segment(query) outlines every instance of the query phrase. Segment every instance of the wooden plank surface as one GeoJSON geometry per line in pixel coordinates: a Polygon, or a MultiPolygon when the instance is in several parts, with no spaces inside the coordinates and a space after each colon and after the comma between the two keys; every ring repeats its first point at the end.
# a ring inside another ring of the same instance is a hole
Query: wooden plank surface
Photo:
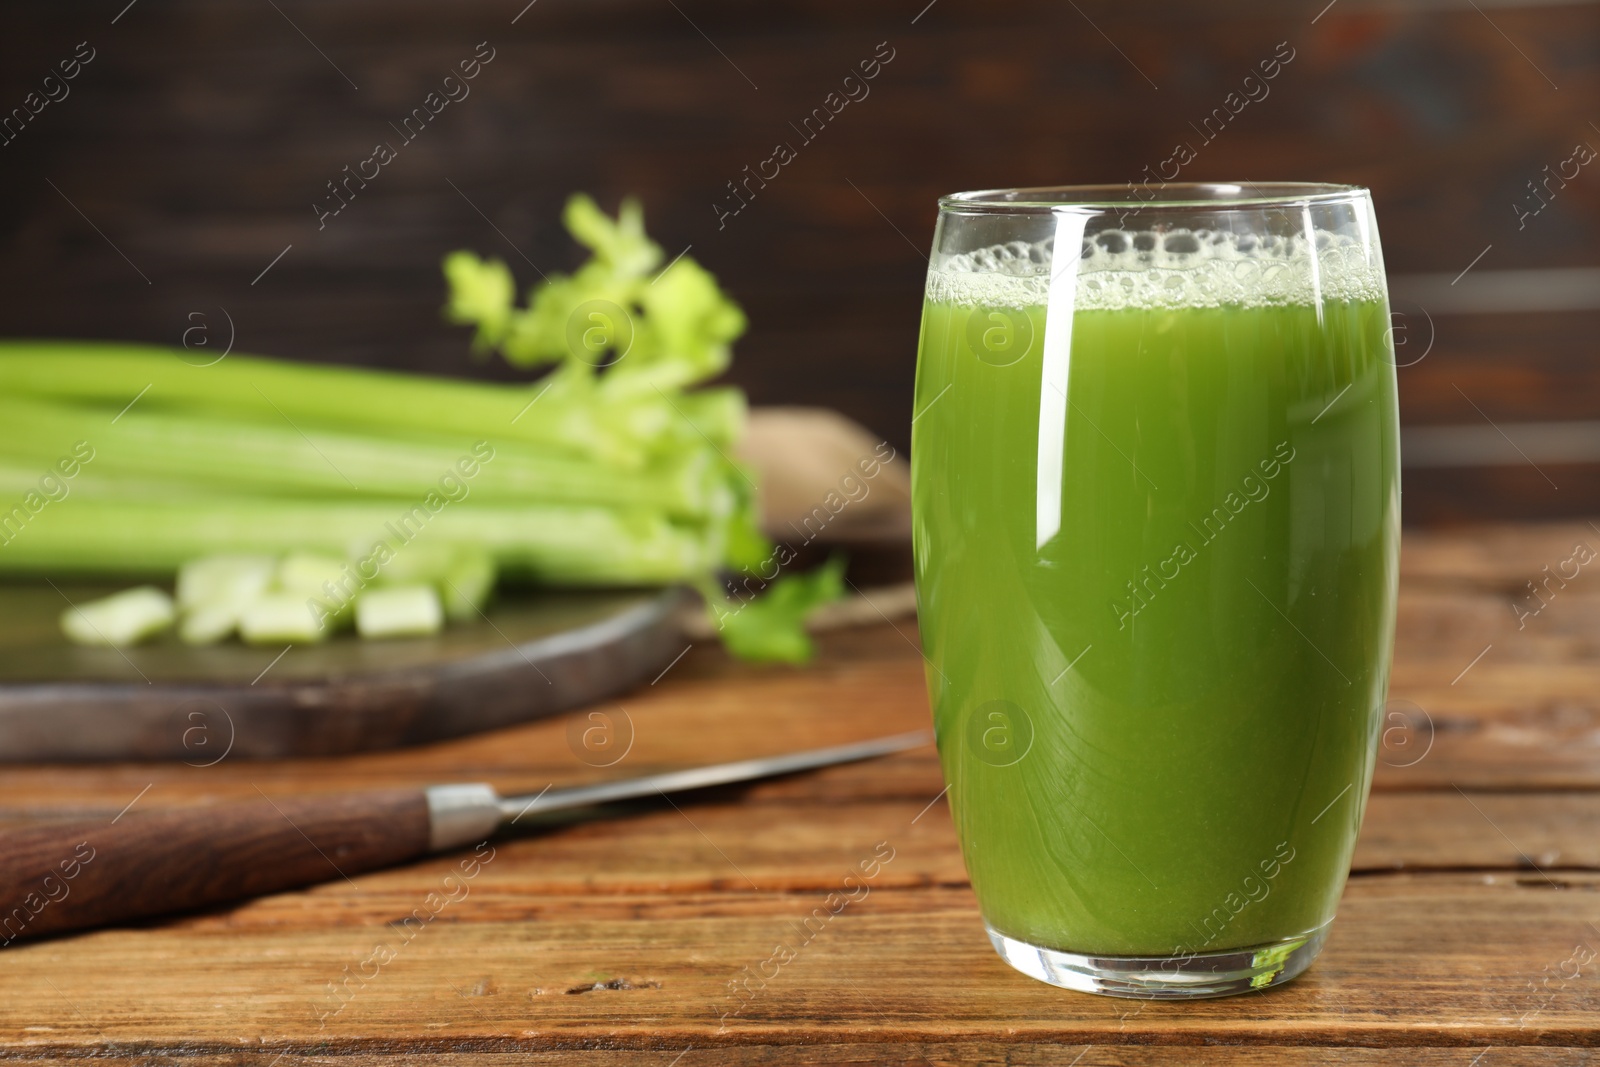
{"type": "MultiPolygon", "coordinates": [[[[1302,979],[1264,995],[1188,1004],[1128,1002],[1062,992],[1014,974],[987,947],[962,867],[931,747],[884,760],[634,809],[615,821],[558,823],[497,844],[473,878],[448,857],[195,916],[0,950],[0,1052],[28,1063],[88,1054],[114,1062],[361,1064],[400,1053],[402,1062],[609,1063],[1044,1063],[1349,1064],[1475,1065],[1592,1062],[1600,1051],[1600,680],[1584,622],[1600,605],[1586,568],[1521,629],[1510,605],[1520,579],[1568,553],[1584,525],[1435,534],[1407,541],[1390,733],[1339,919],[1322,958],[1302,979]],[[879,841],[895,850],[866,895],[832,919],[748,999],[728,987],[749,976],[879,841]]],[[[599,753],[569,740],[568,722],[544,722],[416,750],[268,764],[229,759],[213,766],[18,767],[0,772],[0,820],[116,814],[125,807],[387,785],[478,779],[521,790],[871,736],[926,724],[922,666],[908,622],[829,636],[821,660],[805,671],[732,665],[714,649],[695,647],[656,684],[593,711],[616,745],[599,753]]]]}
{"type": "MultiPolygon", "coordinates": [[[[1592,1049],[1543,1047],[1505,1048],[1310,1048],[1299,1046],[1184,1047],[1174,1050],[1158,1050],[1138,1045],[1084,1045],[1016,1041],[1010,1042],[904,1042],[887,1051],[883,1043],[867,1042],[816,1044],[804,1046],[729,1046],[683,1049],[576,1048],[550,1052],[452,1051],[411,1054],[393,1051],[338,1057],[288,1052],[198,1053],[139,1059],[117,1057],[95,1063],[182,1063],[196,1067],[229,1067],[257,1063],[294,1067],[383,1063],[392,1067],[540,1067],[547,1065],[578,1065],[582,1067],[659,1067],[676,1063],[716,1067],[731,1065],[763,1067],[811,1062],[848,1067],[882,1067],[886,1064],[952,1065],[989,1067],[1145,1067],[1160,1056],[1198,1067],[1274,1067],[1310,1064],[1358,1067],[1565,1067],[1595,1063],[1592,1049]]],[[[6,1061],[24,1067],[57,1064],[61,1061],[24,1056],[6,1061]]]]}
{"type": "Polygon", "coordinates": [[[1446,875],[1365,877],[1352,883],[1325,954],[1305,977],[1267,996],[1175,1004],[1074,995],[1019,977],[990,950],[965,886],[930,886],[871,892],[802,946],[794,929],[826,893],[772,893],[760,890],[570,895],[545,892],[537,877],[536,843],[503,846],[462,898],[412,934],[393,927],[455,868],[446,860],[367,880],[355,901],[350,885],[309,894],[336,903],[287,931],[271,906],[176,925],[165,932],[105,932],[17,952],[6,982],[39,1008],[54,1003],[52,1028],[7,1035],[12,1046],[41,1043],[64,1050],[126,1037],[131,1023],[151,1045],[228,1048],[244,1036],[307,1049],[359,1052],[401,1039],[414,1050],[605,1041],[623,1047],[1014,1038],[1062,1043],[1256,1043],[1507,1045],[1592,1043],[1600,1021],[1600,993],[1591,974],[1551,982],[1548,1007],[1526,982],[1565,962],[1576,944],[1600,945],[1574,900],[1600,891],[1600,878],[1568,876],[1576,892],[1554,892],[1505,877],[1446,875]],[[747,1001],[731,995],[726,983],[767,958],[778,941],[798,946],[798,954],[747,1001]],[[155,982],[148,968],[157,959],[170,969],[155,982]]]}

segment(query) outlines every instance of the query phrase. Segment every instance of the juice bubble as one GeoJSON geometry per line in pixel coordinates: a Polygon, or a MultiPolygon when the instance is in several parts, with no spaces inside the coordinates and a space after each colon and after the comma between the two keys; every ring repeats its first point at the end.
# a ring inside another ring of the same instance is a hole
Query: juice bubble
{"type": "MultiPolygon", "coordinates": [[[[1075,309],[1080,310],[1295,306],[1312,306],[1328,300],[1375,301],[1384,298],[1383,266],[1376,246],[1348,235],[1318,230],[1307,236],[1245,235],[1207,230],[1174,229],[1161,231],[1104,230],[1086,239],[1077,251],[1075,309]]],[[[969,252],[937,257],[928,274],[926,296],[931,301],[962,306],[1023,308],[1048,305],[1055,255],[1053,238],[1034,243],[1014,242],[969,252]]]]}

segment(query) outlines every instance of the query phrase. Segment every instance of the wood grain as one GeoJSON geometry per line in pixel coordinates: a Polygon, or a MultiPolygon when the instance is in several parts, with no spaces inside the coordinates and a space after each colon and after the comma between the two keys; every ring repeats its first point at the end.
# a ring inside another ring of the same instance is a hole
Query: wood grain
{"type": "Polygon", "coordinates": [[[108,822],[50,822],[0,829],[0,853],[6,860],[0,875],[0,940],[5,943],[205,907],[351,876],[417,858],[428,851],[430,822],[426,798],[420,789],[274,799],[263,793],[255,800],[119,814],[108,822]]]}
{"type": "MultiPolygon", "coordinates": [[[[524,830],[537,845],[540,891],[576,895],[719,891],[755,887],[791,893],[831,891],[840,871],[849,869],[874,842],[860,840],[860,826],[913,826],[895,845],[906,862],[884,871],[880,886],[961,885],[966,876],[955,840],[942,824],[950,818],[944,804],[929,804],[942,786],[932,761],[917,761],[893,774],[891,782],[848,783],[849,799],[837,796],[846,783],[833,779],[831,796],[808,789],[761,786],[742,793],[719,791],[703,796],[676,798],[680,811],[667,804],[636,808],[618,820],[553,822],[524,830]],[[888,784],[922,790],[916,797],[873,799],[888,784]],[[723,865],[722,855],[737,856],[738,871],[723,865]]],[[[1353,868],[1358,875],[1391,871],[1521,870],[1539,880],[1534,864],[1558,881],[1567,872],[1600,871],[1600,843],[1593,831],[1600,819],[1600,797],[1588,794],[1445,793],[1377,793],[1370,802],[1353,868]]],[[[293,914],[266,900],[256,907],[263,923],[276,926],[293,914]]],[[[352,921],[340,912],[324,917],[330,924],[352,921]]]]}
{"type": "Polygon", "coordinates": [[[27,998],[0,1006],[0,1034],[9,1048],[89,1049],[110,1039],[217,1052],[244,1040],[328,1054],[374,1051],[402,1036],[409,1051],[574,1047],[593,1042],[637,1049],[804,1043],[1016,1040],[1067,1044],[1588,1045],[1600,1030],[1600,1000],[1590,963],[1572,980],[1551,977],[1578,947],[1600,945],[1587,920],[1600,882],[1588,875],[1563,892],[1527,885],[1513,876],[1392,875],[1352,881],[1328,947],[1307,976],[1265,996],[1179,1004],[1078,996],[1020,978],[995,956],[983,936],[970,890],[963,886],[878,889],[832,921],[748,999],[734,996],[728,984],[753,972],[825,895],[734,892],[567,896],[535,891],[527,873],[534,848],[508,844],[425,926],[396,925],[455,872],[445,860],[430,861],[405,877],[381,876],[362,889],[334,885],[301,895],[305,911],[354,906],[363,921],[266,929],[203,918],[149,931],[108,931],[7,952],[8,984],[27,998]],[[151,983],[148,960],[181,955],[184,967],[151,983]],[[50,1031],[28,1030],[49,1018],[50,1031]]]}
{"type": "MultiPolygon", "coordinates": [[[[974,1067],[1143,1067],[1163,1060],[1206,1067],[1297,1067],[1308,1064],[1354,1067],[1586,1067],[1596,1061],[1592,1048],[1527,1047],[1387,1048],[1331,1048],[1296,1046],[1183,1047],[1161,1050],[1141,1045],[1074,1045],[1049,1042],[905,1041],[889,1047],[875,1040],[843,1043],[711,1046],[642,1048],[566,1049],[545,1052],[488,1050],[456,1053],[449,1051],[409,1054],[391,1049],[341,1054],[338,1064],[359,1067],[381,1064],[391,1067],[540,1067],[544,1065],[575,1065],[579,1067],[670,1067],[675,1057],[685,1067],[720,1067],[725,1064],[770,1067],[800,1063],[876,1067],[886,1064],[974,1067]]],[[[199,1067],[296,1067],[328,1064],[327,1056],[268,1047],[259,1052],[197,1053],[185,1049],[181,1062],[199,1067]]],[[[148,1066],[150,1057],[96,1056],[96,1064],[148,1066]]],[[[55,1064],[60,1060],[22,1056],[7,1061],[25,1067],[55,1064]]]]}
{"type": "MultiPolygon", "coordinates": [[[[1600,947],[1600,767],[1591,722],[1600,694],[1579,614],[1588,570],[1520,632],[1505,600],[1508,583],[1571,539],[1574,527],[1439,532],[1406,540],[1394,696],[1427,706],[1434,743],[1415,764],[1423,729],[1389,737],[1338,922],[1324,955],[1302,979],[1262,996],[1180,1005],[1115,1001],[1061,992],[1014,975],[985,944],[930,750],[632,809],[616,820],[554,822],[504,840],[470,878],[450,855],[188,917],[1,949],[0,1054],[26,1063],[89,1055],[114,1063],[153,1057],[182,1063],[441,1062],[680,1065],[736,1063],[1035,1063],[1212,1065],[1327,1064],[1453,1067],[1593,1063],[1600,1045],[1600,981],[1587,953],[1600,947]],[[758,965],[880,840],[896,849],[867,896],[838,915],[735,1017],[727,985],[758,965]],[[1463,667],[1491,639],[1495,649],[1459,678],[1463,667]]],[[[601,709],[632,725],[628,756],[608,768],[584,763],[559,722],[536,723],[420,749],[267,764],[10,768],[0,772],[0,822],[113,816],[149,784],[140,807],[271,796],[473,779],[527,789],[873,736],[925,725],[927,712],[914,629],[883,626],[824,636],[822,658],[807,670],[730,664],[715,650],[696,646],[657,683],[601,709]]]]}

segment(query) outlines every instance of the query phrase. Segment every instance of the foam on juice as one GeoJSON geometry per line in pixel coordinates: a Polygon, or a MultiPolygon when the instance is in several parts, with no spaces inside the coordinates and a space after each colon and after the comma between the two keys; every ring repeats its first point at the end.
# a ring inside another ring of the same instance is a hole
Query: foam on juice
{"type": "MultiPolygon", "coordinates": [[[[1106,230],[1085,239],[1076,256],[1076,309],[1095,310],[1315,305],[1327,301],[1381,301],[1385,292],[1382,262],[1375,245],[1347,235],[1315,230],[1312,236],[1262,236],[1206,230],[1173,229],[1159,232],[1106,230]]],[[[965,253],[936,256],[927,277],[926,296],[929,301],[953,305],[1024,308],[1047,305],[1052,276],[1058,273],[1053,238],[1033,243],[1017,241],[965,253]]]]}

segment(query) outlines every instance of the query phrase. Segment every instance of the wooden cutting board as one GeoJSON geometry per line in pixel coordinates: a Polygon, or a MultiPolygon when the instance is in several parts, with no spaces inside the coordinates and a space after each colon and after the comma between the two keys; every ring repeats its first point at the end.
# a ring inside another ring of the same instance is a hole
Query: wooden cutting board
{"type": "MultiPolygon", "coordinates": [[[[500,597],[478,623],[454,625],[430,638],[362,642],[346,633],[322,645],[258,648],[231,642],[191,649],[172,637],[128,650],[76,647],[61,637],[58,616],[68,606],[124,587],[40,582],[0,584],[0,763],[149,759],[205,766],[224,758],[275,758],[331,755],[421,743],[488,730],[604,701],[654,678],[694,641],[715,640],[694,595],[684,590],[542,592],[500,597]]],[[[761,472],[763,525],[774,539],[790,546],[798,569],[840,550],[851,558],[853,581],[878,584],[909,579],[909,486],[904,459],[879,438],[834,412],[799,407],[755,410],[739,455],[761,472]]],[[[836,612],[846,625],[858,618],[877,620],[909,606],[909,586],[898,593],[836,612]]]]}
{"type": "Polygon", "coordinates": [[[488,608],[485,619],[424,638],[364,642],[347,634],[314,646],[253,647],[231,642],[203,648],[187,647],[172,637],[132,649],[85,648],[64,641],[57,622],[68,597],[78,603],[114,588],[42,583],[0,585],[0,762],[152,759],[206,766],[225,757],[272,758],[327,755],[421,743],[504,726],[604,700],[653,677],[685,648],[679,620],[692,598],[682,591],[546,593],[503,599],[488,608]]]}

